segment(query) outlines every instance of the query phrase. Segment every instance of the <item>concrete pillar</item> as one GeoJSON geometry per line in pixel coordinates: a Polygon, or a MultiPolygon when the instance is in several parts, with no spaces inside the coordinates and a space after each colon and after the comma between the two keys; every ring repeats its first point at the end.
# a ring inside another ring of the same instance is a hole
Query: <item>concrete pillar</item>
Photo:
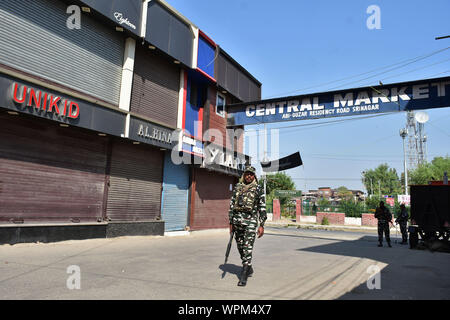
{"type": "Polygon", "coordinates": [[[300,220],[302,213],[302,201],[301,199],[297,199],[296,202],[296,222],[299,223],[300,221],[300,220]]]}
{"type": "MultiPolygon", "coordinates": [[[[132,38],[126,38],[124,57],[122,72],[122,77],[120,93],[119,108],[125,111],[130,112],[131,96],[134,71],[135,54],[136,46],[136,41],[132,38]]],[[[126,119],[126,121],[124,137],[129,138],[130,122],[130,113],[128,113],[126,119]]]]}
{"type": "Polygon", "coordinates": [[[133,79],[134,71],[135,51],[136,45],[136,41],[132,38],[127,38],[126,40],[125,47],[124,58],[122,70],[122,78],[120,95],[119,108],[125,111],[130,111],[131,96],[133,79]]]}
{"type": "Polygon", "coordinates": [[[273,221],[280,220],[281,216],[280,200],[278,199],[273,199],[273,221]]]}

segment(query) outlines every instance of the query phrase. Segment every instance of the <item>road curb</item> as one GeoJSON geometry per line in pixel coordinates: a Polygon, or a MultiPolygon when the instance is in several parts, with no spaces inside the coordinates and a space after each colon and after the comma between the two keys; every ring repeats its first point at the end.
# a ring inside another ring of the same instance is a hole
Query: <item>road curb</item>
{"type": "MultiPolygon", "coordinates": [[[[338,231],[369,232],[377,233],[377,227],[350,226],[340,225],[326,225],[308,224],[304,224],[292,222],[265,222],[265,226],[269,227],[290,228],[304,229],[317,230],[327,230],[338,231]]],[[[396,232],[395,227],[390,229],[391,234],[396,232]]]]}

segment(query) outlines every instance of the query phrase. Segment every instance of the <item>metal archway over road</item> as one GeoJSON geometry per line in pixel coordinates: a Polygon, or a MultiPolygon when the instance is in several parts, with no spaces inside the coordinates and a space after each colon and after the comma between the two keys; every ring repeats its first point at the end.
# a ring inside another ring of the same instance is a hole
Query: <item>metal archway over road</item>
{"type": "Polygon", "coordinates": [[[375,86],[364,87],[319,93],[285,97],[227,105],[228,119],[227,126],[231,127],[255,124],[300,120],[304,120],[346,116],[363,115],[375,113],[397,112],[446,107],[450,107],[450,77],[437,78],[375,86]]]}

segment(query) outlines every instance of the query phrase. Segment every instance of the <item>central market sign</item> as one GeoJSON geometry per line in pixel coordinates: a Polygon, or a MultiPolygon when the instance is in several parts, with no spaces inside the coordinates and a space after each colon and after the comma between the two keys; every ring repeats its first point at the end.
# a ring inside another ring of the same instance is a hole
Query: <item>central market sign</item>
{"type": "Polygon", "coordinates": [[[373,86],[352,89],[272,99],[228,105],[227,109],[228,115],[227,126],[231,127],[235,126],[296,120],[301,120],[380,113],[419,110],[424,109],[450,107],[450,77],[443,77],[431,79],[371,87],[373,86]]]}

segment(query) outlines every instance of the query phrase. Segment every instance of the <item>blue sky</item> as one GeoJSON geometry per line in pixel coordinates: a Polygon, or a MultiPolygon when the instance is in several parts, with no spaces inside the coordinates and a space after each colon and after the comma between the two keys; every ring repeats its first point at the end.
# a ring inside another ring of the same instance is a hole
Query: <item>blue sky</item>
{"type": "MultiPolygon", "coordinates": [[[[403,61],[432,53],[450,46],[450,38],[435,41],[435,37],[450,35],[450,0],[421,1],[413,0],[354,0],[338,1],[324,0],[310,1],[290,0],[278,1],[256,0],[167,0],[167,2],[201,29],[262,83],[262,99],[376,85],[380,80],[385,84],[413,80],[450,76],[450,49],[403,67],[385,73],[383,68],[403,61]],[[365,11],[373,4],[380,8],[381,29],[369,29],[366,23],[372,14],[365,11]],[[336,81],[374,70],[378,71],[340,81],[336,81]],[[379,75],[363,80],[375,74],[379,75]]],[[[279,130],[279,152],[280,158],[300,150],[304,166],[284,171],[294,179],[298,189],[305,190],[328,186],[334,188],[341,186],[366,191],[361,181],[361,172],[366,169],[373,169],[383,162],[395,168],[400,176],[403,171],[403,148],[399,130],[406,125],[406,113],[399,113],[371,118],[354,117],[355,120],[318,125],[325,121],[344,119],[307,120],[267,124],[268,129],[297,124],[308,126],[279,130]]],[[[428,161],[439,155],[450,155],[450,108],[428,109],[429,121],[426,125],[428,161]]],[[[262,125],[246,126],[247,137],[257,134],[254,130],[262,130],[262,125]]],[[[269,145],[268,156],[275,147],[269,145]]],[[[258,155],[249,153],[255,159],[258,155]]]]}

